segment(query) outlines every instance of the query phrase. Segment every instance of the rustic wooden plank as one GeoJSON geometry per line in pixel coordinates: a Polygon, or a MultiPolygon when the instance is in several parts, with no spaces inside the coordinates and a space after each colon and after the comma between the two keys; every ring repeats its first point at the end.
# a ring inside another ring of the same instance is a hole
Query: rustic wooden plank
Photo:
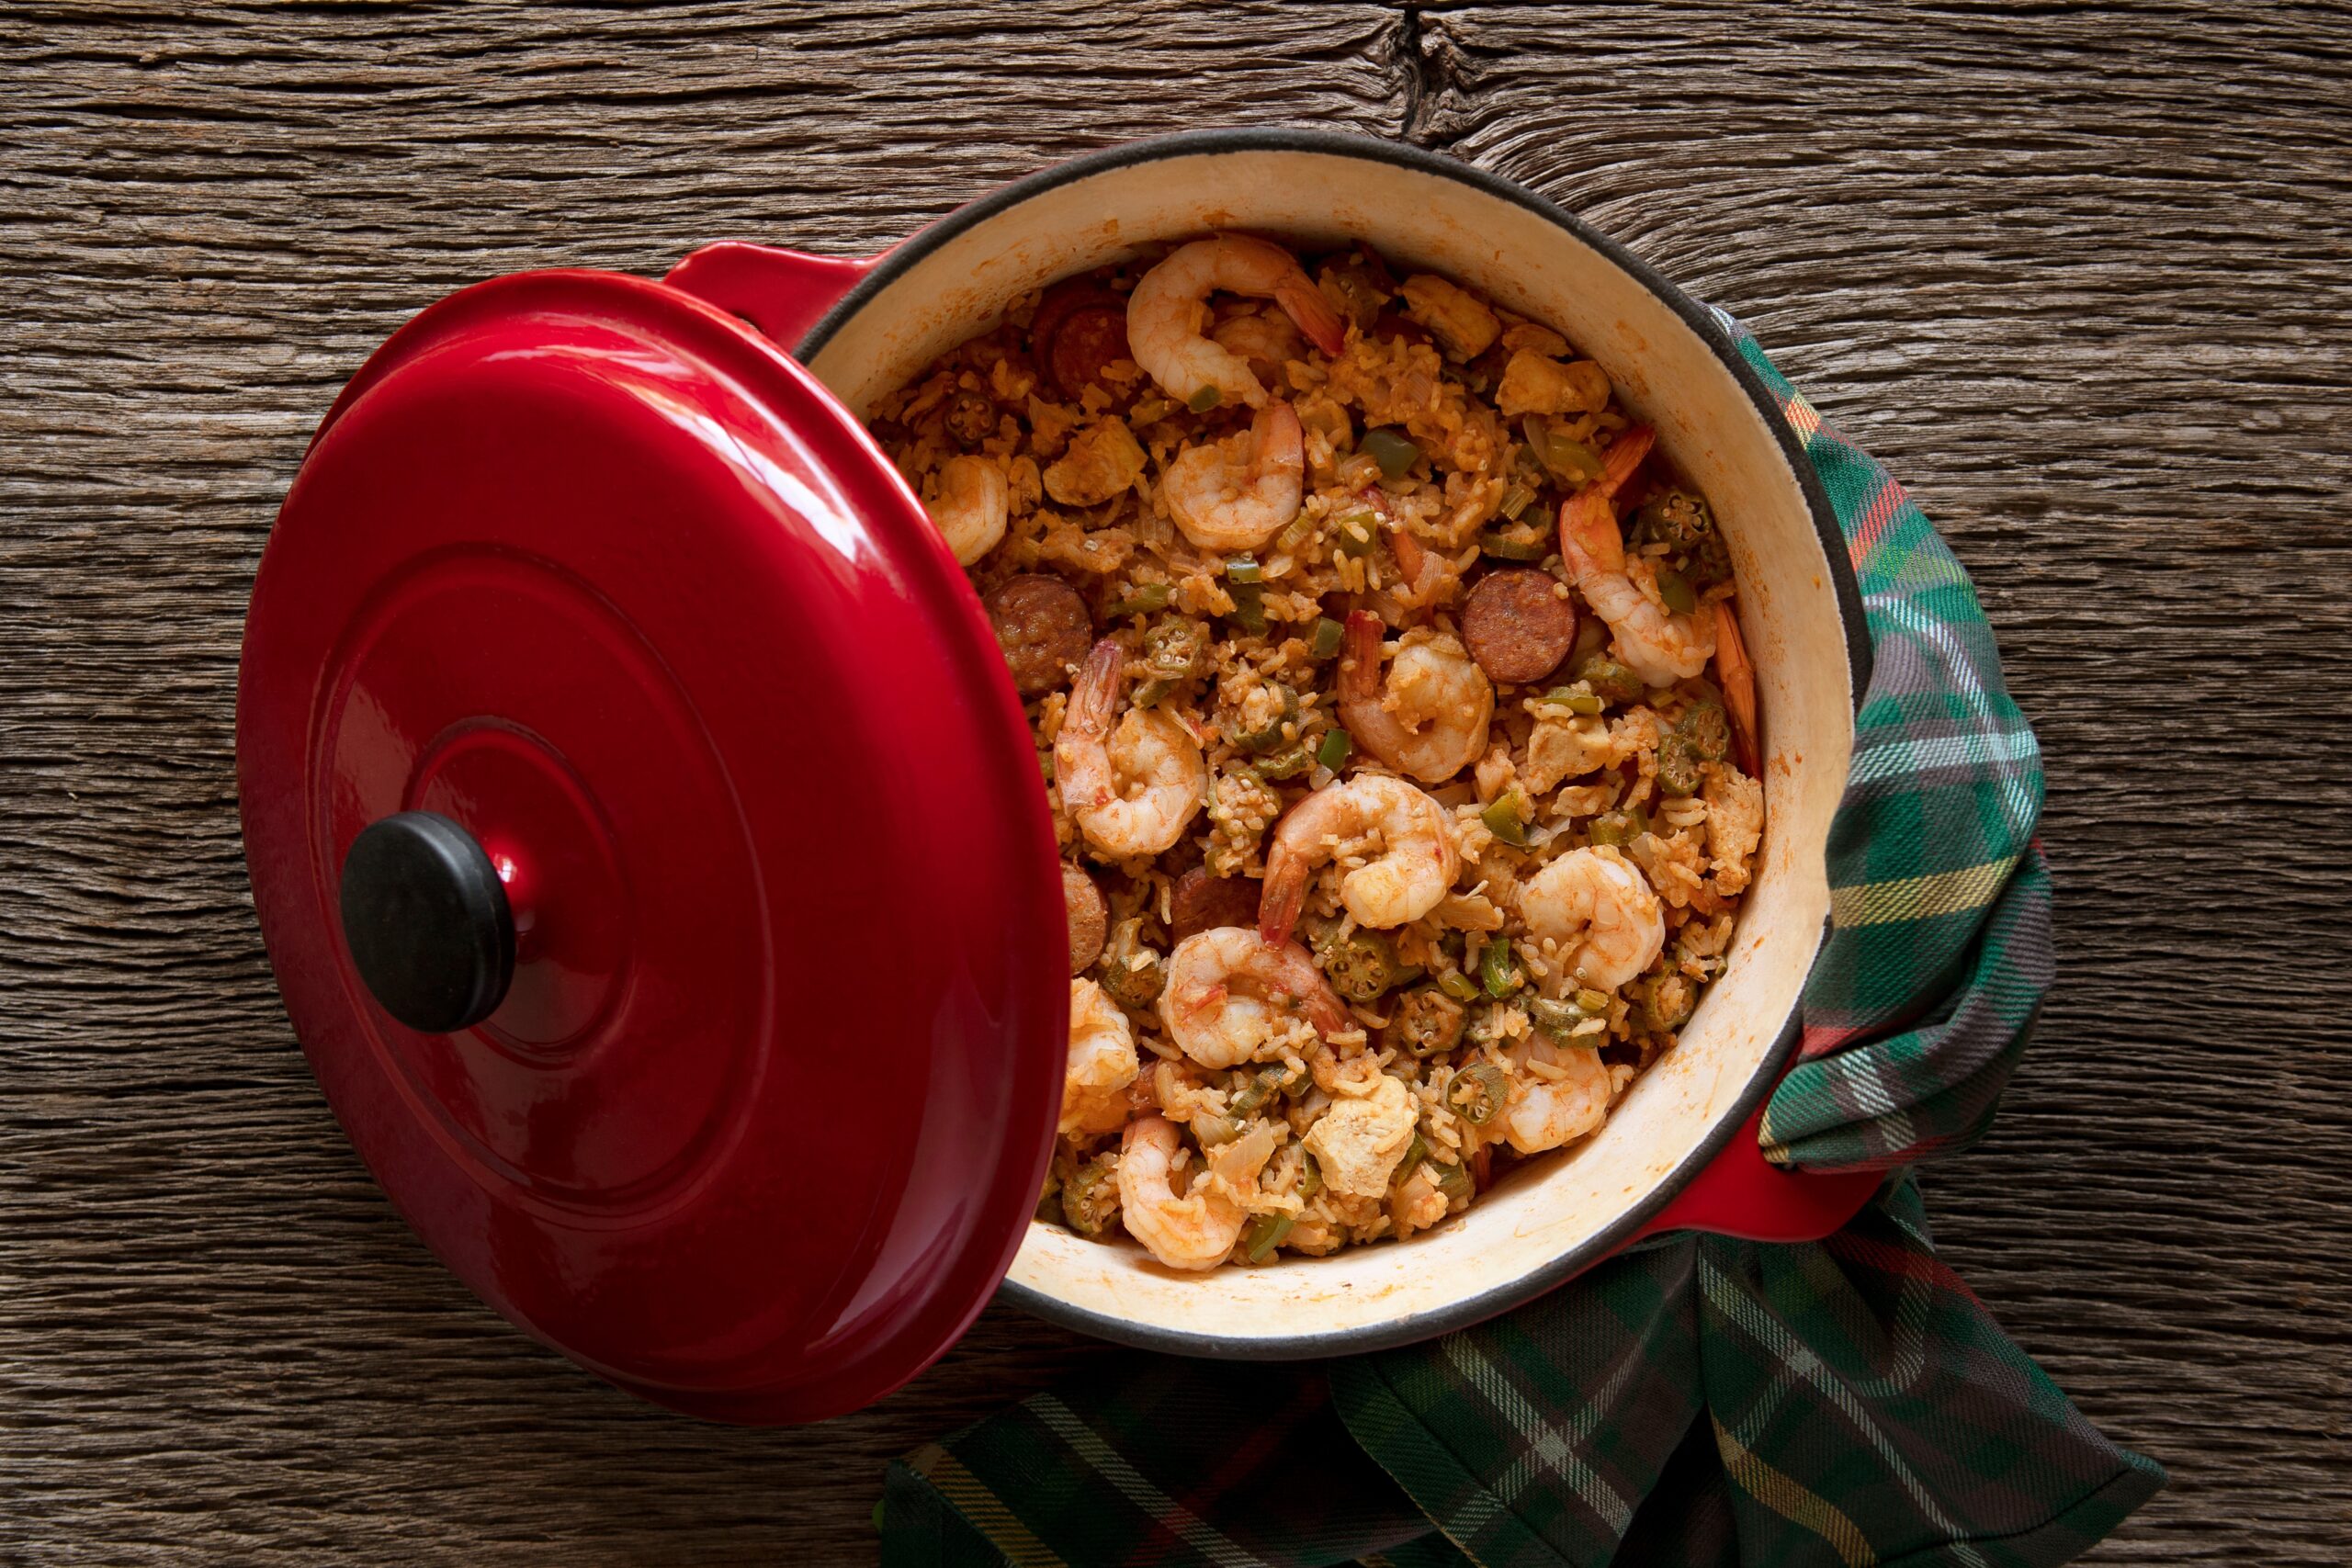
{"type": "Polygon", "coordinates": [[[289,5],[185,8],[117,2],[0,12],[0,264],[15,282],[0,333],[0,1558],[30,1561],[861,1561],[882,1460],[1104,1351],[1001,1310],[918,1384],[863,1416],[806,1432],[740,1433],[663,1417],[597,1387],[506,1329],[431,1263],[348,1154],[295,1051],[253,927],[232,811],[232,684],[243,602],[270,516],[317,415],[368,349],[422,303],[480,276],[558,262],[653,272],[701,240],[738,235],[856,253],[1056,157],[1135,135],[1204,123],[1331,123],[1416,136],[1558,195],[1752,324],[1827,413],[1902,472],[1975,573],[2052,761],[2049,844],[2062,876],[2063,985],[1995,1137],[1929,1181],[1942,1235],[1963,1272],[2098,1422],[2165,1461],[2177,1483],[2097,1560],[2341,1562],[2351,1550],[2352,1066],[2333,878],[2347,850],[2346,491],[2352,73],[2342,8],[2124,6],[2009,17],[1994,9],[1255,6],[1166,14],[1143,5],[870,3],[805,17],[716,4],[655,11],[289,5]]]}
{"type": "Polygon", "coordinates": [[[1431,14],[1418,42],[1434,68],[1419,122],[1433,141],[1571,201],[1702,295],[1741,314],[1832,421],[1900,474],[1973,571],[2051,765],[2045,838],[2059,877],[2060,984],[1992,1138],[1926,1182],[1942,1246],[2002,1320],[2106,1430],[2165,1461],[2174,1483],[2095,1559],[2339,1563],[2352,1551],[2352,1342],[2343,1326],[2352,1301],[2352,1057],[2340,1048],[2352,992],[2340,923],[2352,613],[2343,596],[2352,448],[2340,376],[2352,315],[2351,58],[2341,8],[1997,7],[1758,9],[1729,7],[1580,15],[1565,48],[1558,16],[1476,8],[1431,14]],[[2282,809],[2299,821],[2283,853],[2260,849],[2282,809]]]}
{"type": "Polygon", "coordinates": [[[898,2],[842,15],[752,17],[733,4],[660,11],[51,6],[7,17],[0,262],[10,277],[0,433],[0,1561],[853,1561],[872,1555],[870,1515],[884,1461],[1102,1351],[1018,1314],[998,1311],[913,1390],[858,1417],[800,1432],[746,1433],[667,1417],[602,1388],[508,1329],[431,1262],[349,1154],[296,1051],[254,929],[233,812],[233,680],[243,600],[271,516],[320,413],[368,350],[417,308],[469,280],[528,266],[574,263],[654,273],[707,239],[741,236],[864,254],[1012,177],[1102,142],[1256,114],[1268,100],[1314,121],[1392,130],[1402,94],[1395,16],[1368,6],[1169,17],[1138,5],[1023,5],[981,14],[898,2]]]}

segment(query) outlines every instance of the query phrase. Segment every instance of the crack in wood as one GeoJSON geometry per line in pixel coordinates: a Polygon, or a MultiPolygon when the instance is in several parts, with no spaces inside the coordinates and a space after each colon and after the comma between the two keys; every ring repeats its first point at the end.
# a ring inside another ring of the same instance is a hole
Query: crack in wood
{"type": "Polygon", "coordinates": [[[1426,146],[1425,106],[1432,90],[1428,61],[1424,51],[1421,6],[1408,3],[1401,7],[1398,17],[1396,49],[1404,67],[1404,102],[1400,134],[1407,140],[1426,146]]]}

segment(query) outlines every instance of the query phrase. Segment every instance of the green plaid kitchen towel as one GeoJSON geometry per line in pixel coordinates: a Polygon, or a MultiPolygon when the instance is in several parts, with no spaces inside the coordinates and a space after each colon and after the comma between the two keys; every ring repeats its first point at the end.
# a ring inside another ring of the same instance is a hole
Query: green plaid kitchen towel
{"type": "Polygon", "coordinates": [[[2163,1484],[2162,1470],[2096,1432],[1935,1255],[1909,1164],[1965,1146],[1984,1132],[2051,978],[2050,880],[2032,835],[2043,797],[2036,741],[2002,684],[1993,637],[1964,572],[1899,484],[1826,427],[1736,321],[1722,322],[1779,400],[1834,503],[1863,594],[1874,658],[1848,785],[1828,846],[1833,931],[1807,983],[1800,1059],[1767,1105],[1761,1138],[1774,1162],[1815,1170],[1886,1169],[1887,1182],[1846,1229],[1818,1244],[1772,1246],[1685,1234],[1652,1239],[1509,1315],[1428,1344],[1309,1368],[1244,1366],[1136,1356],[998,1415],[890,1466],[880,1518],[885,1564],[1431,1564],[1956,1565],[2014,1568],[2064,1562],[2090,1547],[2163,1484]]]}

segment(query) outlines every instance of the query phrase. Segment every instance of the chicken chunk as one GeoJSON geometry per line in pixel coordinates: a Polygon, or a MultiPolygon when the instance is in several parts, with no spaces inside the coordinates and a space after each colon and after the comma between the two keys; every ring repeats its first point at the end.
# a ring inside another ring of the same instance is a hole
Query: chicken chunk
{"type": "Polygon", "coordinates": [[[1401,288],[1408,315],[1438,338],[1451,356],[1461,362],[1475,358],[1493,344],[1502,329],[1498,319],[1478,298],[1441,277],[1426,274],[1410,276],[1401,288]]]}
{"type": "Polygon", "coordinates": [[[1043,471],[1045,491],[1063,505],[1090,508],[1100,505],[1127,490],[1143,472],[1148,459],[1127,425],[1117,418],[1105,418],[1091,425],[1070,441],[1066,455],[1043,471]]]}
{"type": "Polygon", "coordinates": [[[1510,358],[1498,389],[1498,407],[1507,419],[1532,412],[1546,415],[1598,412],[1608,405],[1611,389],[1606,372],[1589,359],[1564,363],[1524,349],[1510,358]]]}
{"type": "Polygon", "coordinates": [[[1376,1198],[1384,1195],[1398,1161],[1411,1143],[1418,1114],[1409,1093],[1400,1080],[1385,1075],[1376,1079],[1369,1095],[1339,1102],[1306,1134],[1305,1147],[1315,1156],[1326,1185],[1340,1197],[1376,1198]]]}
{"type": "Polygon", "coordinates": [[[1541,712],[1528,739],[1528,762],[1519,770],[1522,784],[1531,794],[1541,795],[1566,780],[1582,777],[1620,759],[1620,750],[1612,742],[1606,724],[1598,716],[1573,716],[1560,711],[1541,712]]]}
{"type": "Polygon", "coordinates": [[[1717,762],[1707,766],[1703,793],[1708,807],[1706,837],[1717,890],[1727,896],[1742,893],[1748,885],[1751,859],[1760,839],[1763,817],[1763,795],[1761,784],[1733,769],[1717,762]]]}

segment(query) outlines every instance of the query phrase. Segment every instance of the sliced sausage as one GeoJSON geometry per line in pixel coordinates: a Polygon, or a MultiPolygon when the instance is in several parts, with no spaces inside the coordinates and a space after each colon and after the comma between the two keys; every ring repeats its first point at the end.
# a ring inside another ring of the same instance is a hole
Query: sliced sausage
{"type": "Polygon", "coordinates": [[[1082,276],[1061,280],[1045,291],[1032,318],[1031,330],[1034,344],[1042,352],[1063,322],[1080,310],[1110,306],[1124,310],[1125,299],[1091,277],[1082,276]]]}
{"type": "Polygon", "coordinates": [[[1046,574],[1025,574],[1010,578],[987,595],[984,603],[1020,695],[1032,700],[1057,688],[1069,679],[1070,671],[1085,659],[1092,640],[1091,618],[1079,592],[1060,578],[1046,574]]]}
{"type": "Polygon", "coordinates": [[[1035,359],[1068,398],[1078,399],[1084,387],[1098,380],[1102,368],[1115,359],[1128,356],[1125,331],[1126,299],[1087,277],[1075,277],[1052,287],[1042,298],[1030,325],[1035,359]]]}
{"type": "Polygon", "coordinates": [[[1464,638],[1474,659],[1491,679],[1500,682],[1525,683],[1542,680],[1558,666],[1575,642],[1577,615],[1550,574],[1530,567],[1490,571],[1471,590],[1461,618],[1464,638]]]}
{"type": "Polygon", "coordinates": [[[1075,977],[1092,964],[1103,950],[1108,933],[1108,908],[1093,879],[1083,870],[1066,863],[1060,867],[1068,923],[1070,973],[1075,977]]]}
{"type": "Polygon", "coordinates": [[[1125,308],[1118,304],[1086,305],[1066,316],[1053,333],[1046,358],[1053,378],[1067,397],[1076,400],[1086,387],[1102,382],[1103,370],[1114,361],[1130,357],[1125,308]]]}
{"type": "Polygon", "coordinates": [[[1254,927],[1258,920],[1261,885],[1251,879],[1215,877],[1204,865],[1188,870],[1172,884],[1170,891],[1170,942],[1178,942],[1200,931],[1226,926],[1254,927]]]}

